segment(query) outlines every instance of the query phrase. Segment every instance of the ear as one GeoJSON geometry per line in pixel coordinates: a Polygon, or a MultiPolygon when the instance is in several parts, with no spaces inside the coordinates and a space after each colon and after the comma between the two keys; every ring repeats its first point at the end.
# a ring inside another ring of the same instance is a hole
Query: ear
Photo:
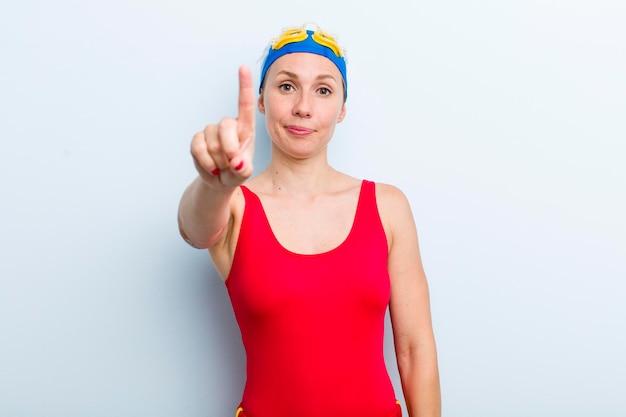
{"type": "Polygon", "coordinates": [[[263,91],[261,91],[259,96],[258,99],[257,105],[258,109],[261,114],[265,115],[265,111],[264,98],[263,91]]]}
{"type": "Polygon", "coordinates": [[[337,123],[341,123],[345,117],[346,113],[346,108],[345,104],[346,103],[342,104],[342,107],[337,119],[337,123]]]}

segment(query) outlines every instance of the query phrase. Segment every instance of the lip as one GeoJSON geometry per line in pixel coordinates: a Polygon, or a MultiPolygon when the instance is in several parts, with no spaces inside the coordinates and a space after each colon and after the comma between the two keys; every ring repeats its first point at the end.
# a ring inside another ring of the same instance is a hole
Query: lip
{"type": "Polygon", "coordinates": [[[314,130],[305,127],[292,125],[286,127],[289,132],[294,135],[299,136],[305,136],[310,134],[314,132],[314,130]]]}

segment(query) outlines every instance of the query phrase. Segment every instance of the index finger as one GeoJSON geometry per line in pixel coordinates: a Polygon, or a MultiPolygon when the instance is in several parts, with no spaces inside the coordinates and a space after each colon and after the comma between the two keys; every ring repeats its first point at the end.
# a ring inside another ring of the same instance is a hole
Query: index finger
{"type": "Polygon", "coordinates": [[[255,119],[255,96],[253,86],[251,70],[246,66],[241,66],[239,69],[239,91],[238,112],[238,116],[237,120],[239,125],[240,141],[246,140],[254,133],[255,119]]]}

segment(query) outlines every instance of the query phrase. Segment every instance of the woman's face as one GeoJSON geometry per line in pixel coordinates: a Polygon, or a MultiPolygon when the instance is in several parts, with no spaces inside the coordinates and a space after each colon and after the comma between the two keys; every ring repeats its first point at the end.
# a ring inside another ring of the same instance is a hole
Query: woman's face
{"type": "Polygon", "coordinates": [[[266,127],[275,147],[291,157],[299,159],[310,157],[326,149],[326,146],[332,137],[336,124],[342,121],[345,115],[344,90],[341,73],[333,63],[325,57],[309,53],[293,53],[282,56],[273,63],[267,72],[263,89],[258,101],[259,111],[266,116],[266,127]]]}

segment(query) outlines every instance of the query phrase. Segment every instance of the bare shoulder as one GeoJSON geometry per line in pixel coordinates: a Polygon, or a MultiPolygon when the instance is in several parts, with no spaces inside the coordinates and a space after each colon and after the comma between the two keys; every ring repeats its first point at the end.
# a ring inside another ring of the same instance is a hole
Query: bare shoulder
{"type": "Polygon", "coordinates": [[[230,201],[231,216],[235,217],[239,215],[240,216],[242,215],[245,208],[245,198],[243,193],[242,186],[238,186],[234,191],[230,201]]]}
{"type": "Polygon", "coordinates": [[[229,203],[229,208],[230,212],[228,222],[220,240],[210,247],[208,249],[215,267],[222,279],[225,280],[229,273],[232,263],[245,208],[245,198],[241,187],[237,187],[231,196],[229,203]]]}
{"type": "Polygon", "coordinates": [[[376,183],[376,198],[379,214],[390,245],[397,240],[400,235],[412,235],[416,233],[414,220],[409,201],[405,193],[398,187],[390,184],[380,183],[376,183]]]}
{"type": "Polygon", "coordinates": [[[390,184],[380,183],[376,183],[376,198],[381,216],[389,216],[396,217],[408,211],[410,214],[410,204],[404,192],[396,186],[390,184]]]}
{"type": "Polygon", "coordinates": [[[236,245],[245,209],[245,197],[241,186],[237,187],[232,196],[230,202],[230,216],[225,243],[231,256],[234,254],[234,249],[236,245]]]}

